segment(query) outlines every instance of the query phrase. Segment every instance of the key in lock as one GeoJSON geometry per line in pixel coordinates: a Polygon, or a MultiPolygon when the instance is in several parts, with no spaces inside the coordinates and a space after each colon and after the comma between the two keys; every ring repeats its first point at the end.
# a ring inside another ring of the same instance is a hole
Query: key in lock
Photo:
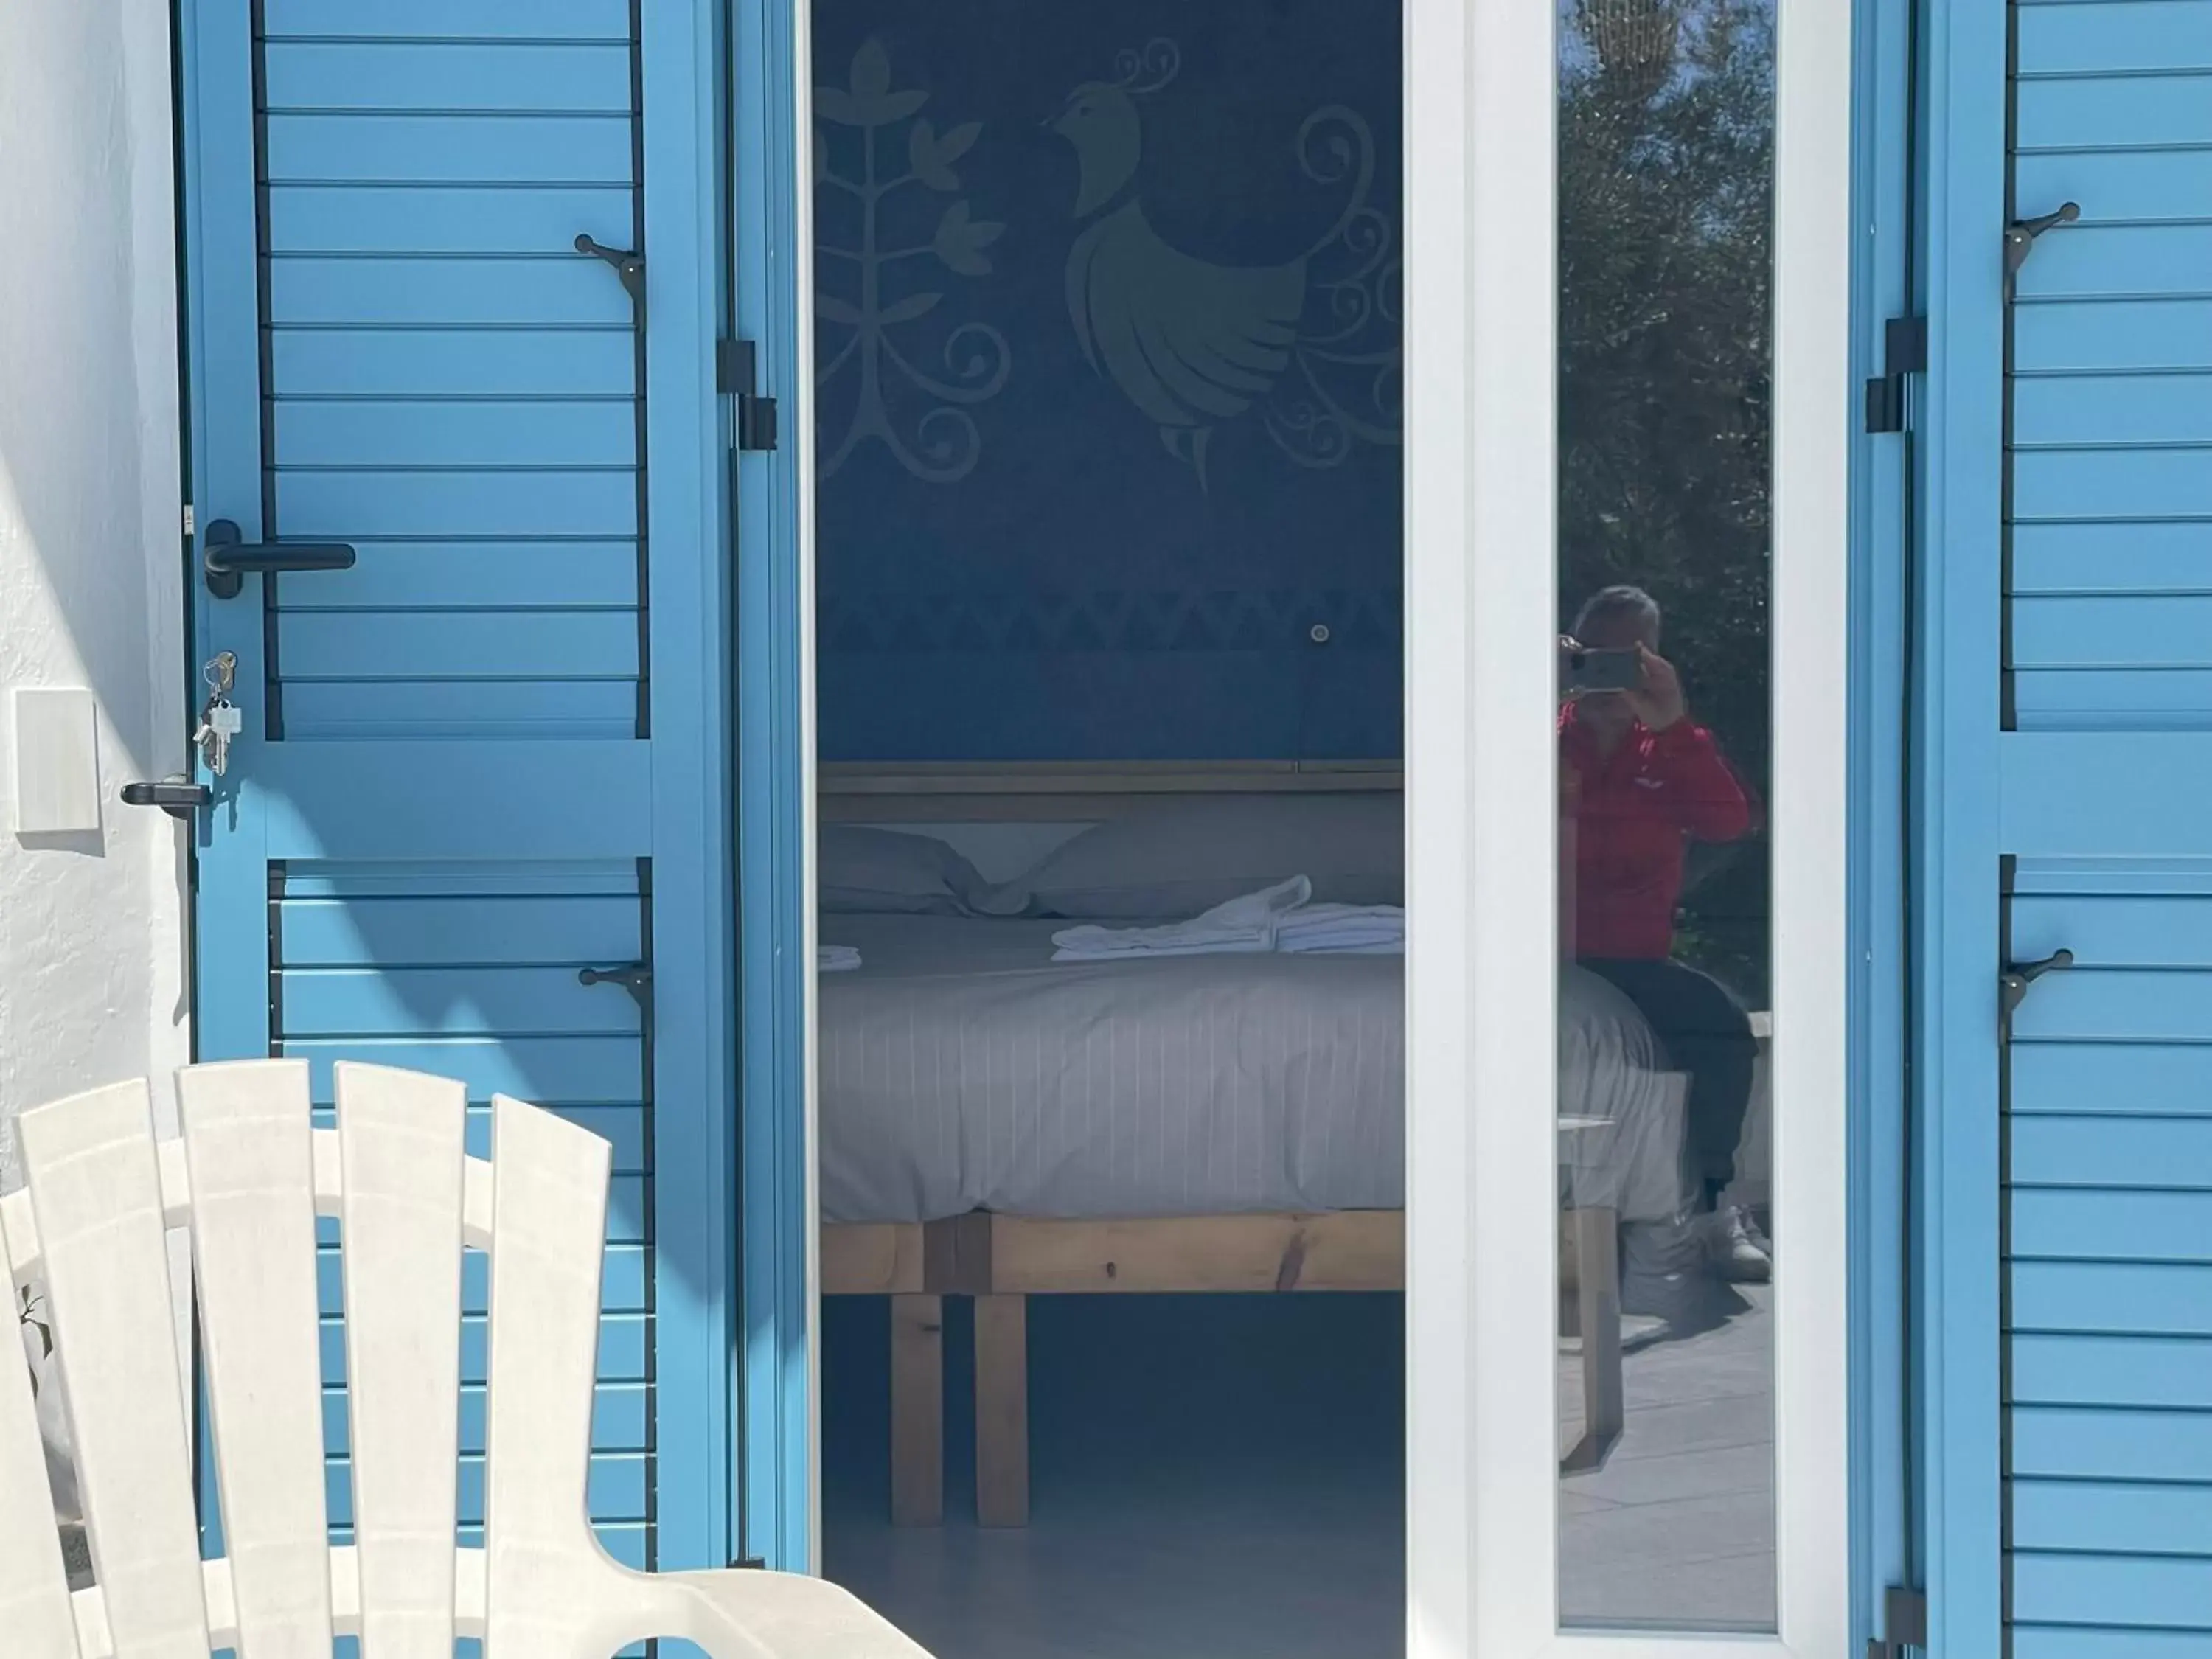
{"type": "Polygon", "coordinates": [[[235,684],[236,656],[224,650],[204,665],[203,677],[209,693],[193,739],[210,773],[219,779],[226,773],[229,743],[242,731],[243,712],[230,702],[228,695],[235,684]]]}

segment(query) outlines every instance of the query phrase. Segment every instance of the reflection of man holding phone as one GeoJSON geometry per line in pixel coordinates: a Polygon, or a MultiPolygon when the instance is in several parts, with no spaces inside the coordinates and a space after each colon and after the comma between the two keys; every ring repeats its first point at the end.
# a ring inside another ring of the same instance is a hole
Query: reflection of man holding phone
{"type": "Polygon", "coordinates": [[[1586,602],[1562,648],[1565,696],[1559,721],[1563,794],[1574,813],[1572,955],[1580,965],[1611,981],[1639,1007],[1678,1069],[1692,1074],[1686,1138],[1717,1267],[1735,1277],[1765,1279],[1770,1261],[1747,1216],[1717,1208],[1729,1179],[1749,1098],[1756,1049],[1747,1018],[1731,995],[1710,976],[1672,959],[1674,918],[1683,884],[1686,842],[1730,842],[1753,828],[1753,803],[1708,732],[1690,720],[1677,672],[1658,653],[1661,610],[1641,588],[1605,588],[1586,602]]]}

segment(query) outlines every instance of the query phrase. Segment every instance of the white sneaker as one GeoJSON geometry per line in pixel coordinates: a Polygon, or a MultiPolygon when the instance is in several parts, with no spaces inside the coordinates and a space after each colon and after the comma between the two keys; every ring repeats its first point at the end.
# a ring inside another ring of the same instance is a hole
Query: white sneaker
{"type": "Polygon", "coordinates": [[[1702,1225],[1708,1261],[1719,1277],[1731,1281],[1765,1283],[1771,1275],[1771,1249],[1747,1212],[1739,1206],[1726,1206],[1704,1218],[1702,1225]]]}

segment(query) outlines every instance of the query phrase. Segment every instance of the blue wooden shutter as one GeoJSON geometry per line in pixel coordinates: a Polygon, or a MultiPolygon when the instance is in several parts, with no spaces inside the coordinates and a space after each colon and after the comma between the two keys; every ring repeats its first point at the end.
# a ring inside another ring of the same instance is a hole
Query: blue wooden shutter
{"type": "MultiPolygon", "coordinates": [[[[199,830],[197,976],[201,1056],[304,1055],[327,1111],[331,1061],[349,1058],[465,1079],[479,1120],[494,1091],[535,1100],[607,1134],[616,1150],[591,1504],[610,1549],[636,1565],[718,1565],[731,1555],[732,1092],[729,1066],[726,617],[713,351],[719,233],[710,204],[716,127],[712,7],[612,0],[397,0],[369,8],[324,0],[196,0],[185,16],[195,507],[200,526],[234,520],[248,539],[341,541],[358,551],[352,570],[250,578],[233,599],[198,592],[197,658],[232,651],[246,726],[199,830]],[[651,325],[611,265],[575,250],[577,235],[647,257],[651,325]],[[584,970],[635,969],[650,981],[584,983],[584,970]]],[[[349,1494],[335,1261],[325,1271],[333,1525],[343,1533],[349,1494]]],[[[481,1401],[465,1400],[461,1527],[481,1521],[481,1401]]],[[[473,1261],[470,1317],[481,1316],[484,1263],[473,1261]]],[[[470,1339],[465,1381],[481,1382],[481,1338],[470,1339]]]]}
{"type": "Polygon", "coordinates": [[[2212,797],[2203,735],[2212,729],[2212,3],[2074,3],[2017,5],[2012,205],[2023,219],[2079,204],[2080,219],[2042,235],[2018,272],[2010,334],[2007,703],[2016,755],[2005,780],[2008,955],[2023,962],[2070,949],[2076,965],[2039,981],[2020,1006],[2009,1048],[2003,1167],[2007,1625],[2019,1658],[2203,1651],[2212,1647],[2212,797]]]}

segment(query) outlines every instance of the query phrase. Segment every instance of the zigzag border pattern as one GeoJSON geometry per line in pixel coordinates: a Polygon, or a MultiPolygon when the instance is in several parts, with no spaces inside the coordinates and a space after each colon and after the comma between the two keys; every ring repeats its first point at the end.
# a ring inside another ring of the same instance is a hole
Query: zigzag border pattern
{"type": "Polygon", "coordinates": [[[1184,652],[1249,652],[1314,645],[1313,629],[1326,627],[1328,647],[1367,652],[1398,650],[1403,637],[1403,590],[1288,589],[1254,592],[1217,590],[1159,590],[1023,594],[894,593],[820,597],[817,611],[818,641],[822,653],[851,655],[1184,652]]]}

